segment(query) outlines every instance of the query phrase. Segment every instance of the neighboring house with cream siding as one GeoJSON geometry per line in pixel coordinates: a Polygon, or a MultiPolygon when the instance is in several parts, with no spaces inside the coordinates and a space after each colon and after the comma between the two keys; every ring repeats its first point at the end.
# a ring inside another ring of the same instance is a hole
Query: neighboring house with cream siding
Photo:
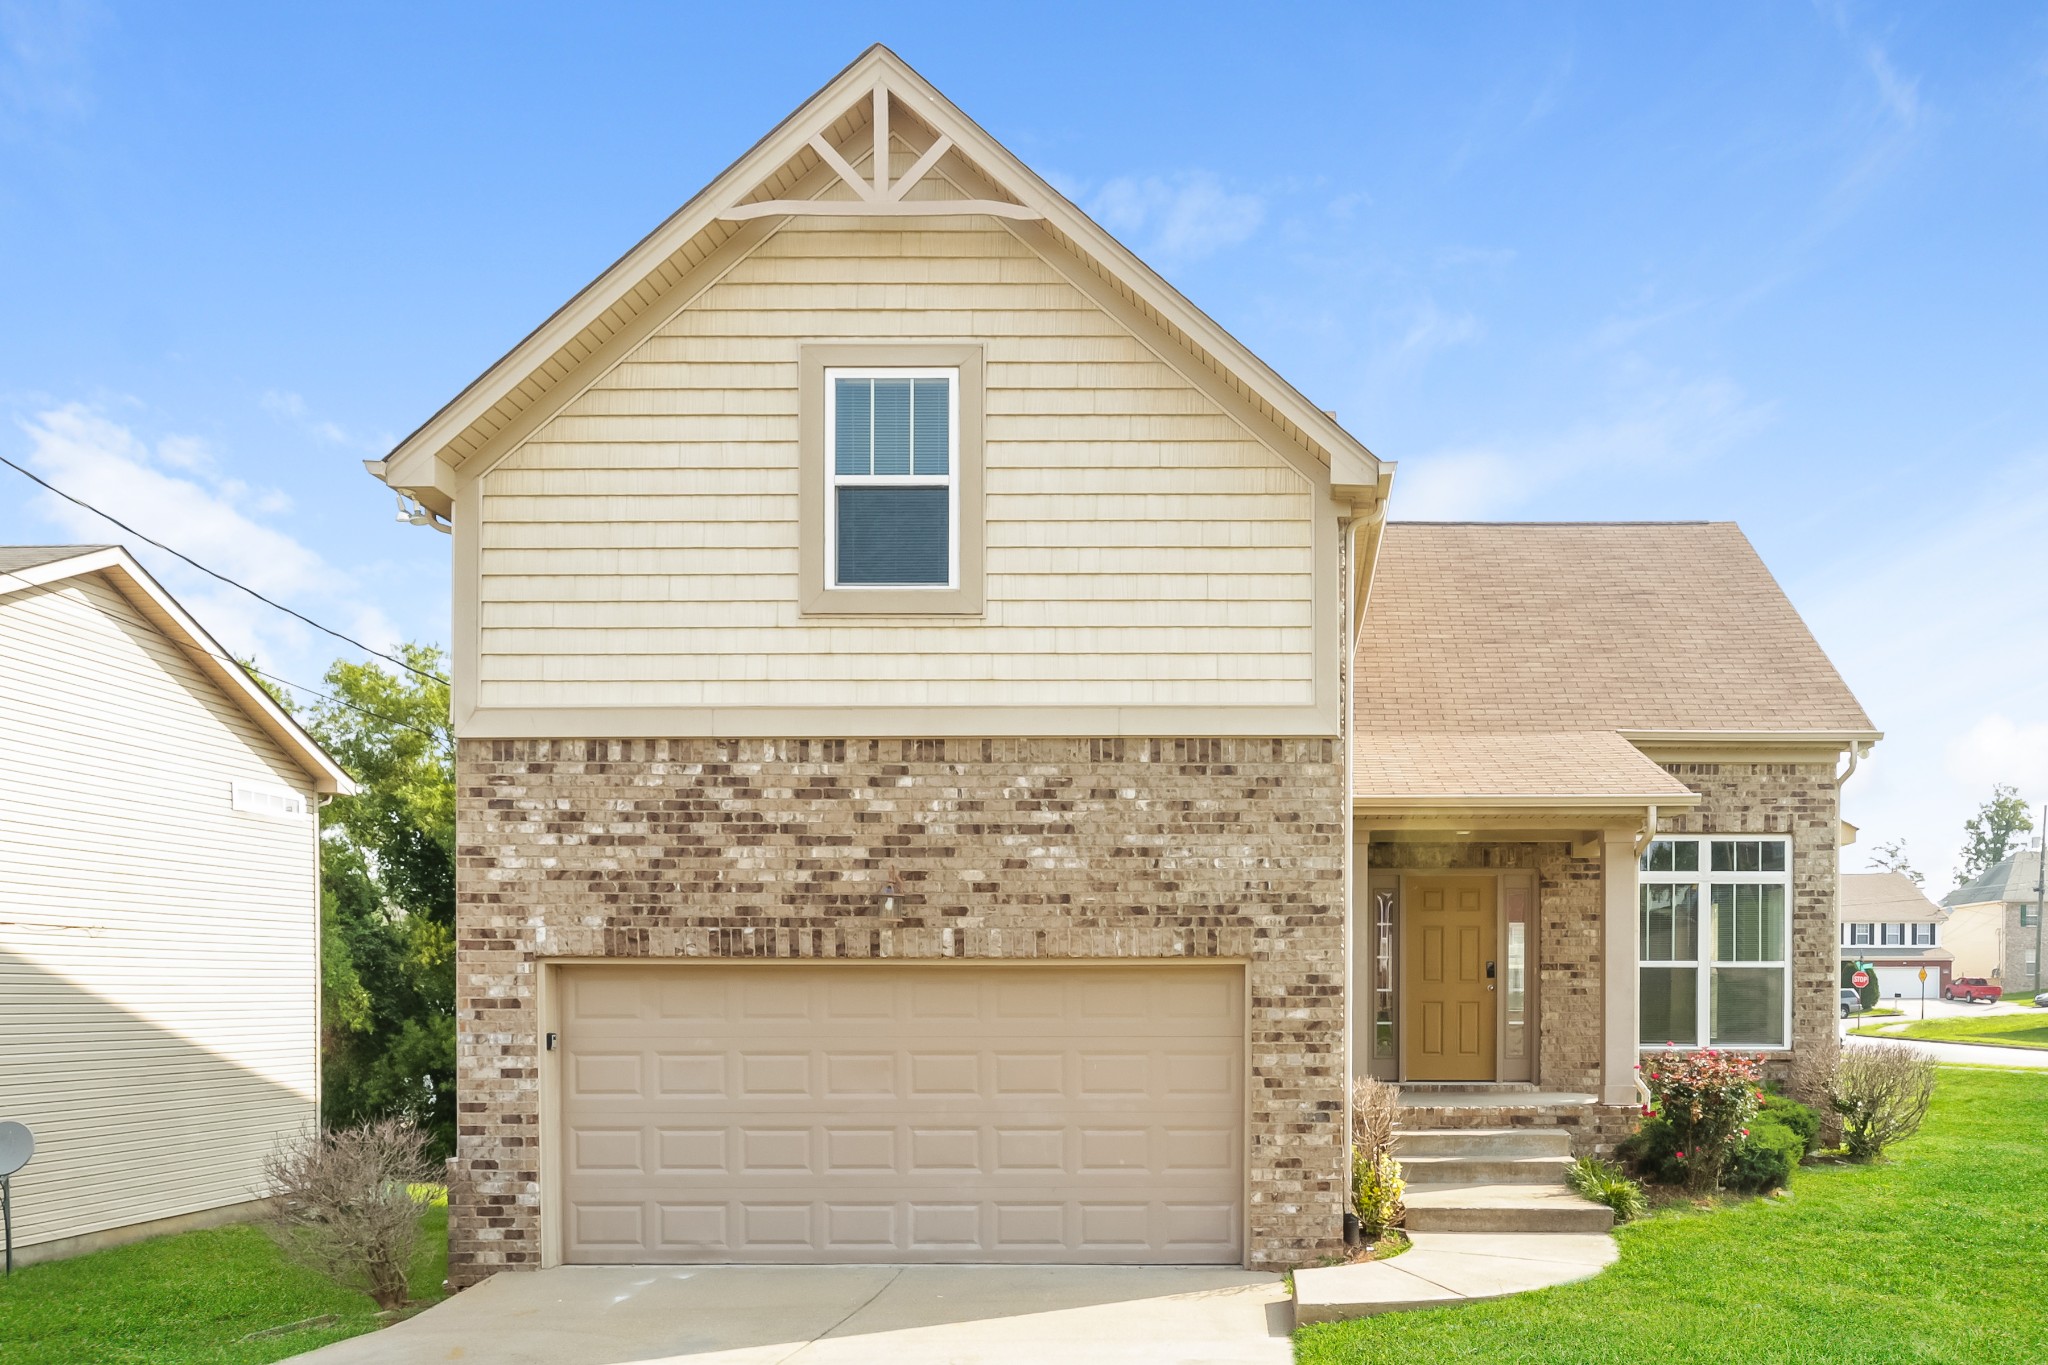
{"type": "Polygon", "coordinates": [[[2039,835],[1942,899],[1947,915],[1946,941],[1955,955],[1955,975],[1982,977],[2002,986],[2007,995],[2028,996],[2048,989],[2048,976],[2042,972],[2042,855],[2039,835]]]}
{"type": "Polygon", "coordinates": [[[1838,784],[1878,733],[1733,525],[1522,527],[1388,525],[1394,471],[887,51],[873,48],[372,468],[413,516],[452,530],[458,801],[458,1174],[451,1216],[453,1278],[570,1262],[1075,1261],[1302,1265],[1341,1251],[1353,1075],[1501,1090],[1507,1121],[1565,1125],[1582,1151],[1609,1145],[1634,1115],[1642,1046],[1757,1046],[1793,1081],[1833,1051],[1838,784]]]}
{"type": "Polygon", "coordinates": [[[317,804],[324,794],[352,790],[347,777],[122,548],[107,546],[0,547],[0,1117],[28,1123],[39,1142],[34,1161],[13,1179],[17,1258],[43,1260],[160,1231],[247,1217],[261,1181],[261,1163],[278,1139],[316,1123],[319,1079],[319,913],[317,804]]]}

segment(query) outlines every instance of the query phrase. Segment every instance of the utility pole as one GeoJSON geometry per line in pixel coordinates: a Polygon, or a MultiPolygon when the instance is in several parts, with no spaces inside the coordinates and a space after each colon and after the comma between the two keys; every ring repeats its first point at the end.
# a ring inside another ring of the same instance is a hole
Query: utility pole
{"type": "Polygon", "coordinates": [[[2042,813],[2041,835],[2036,841],[2037,875],[2035,919],[2036,935],[2033,991],[2038,994],[2043,991],[2044,964],[2043,951],[2043,928],[2044,912],[2048,912],[2048,805],[2044,805],[2042,813]]]}

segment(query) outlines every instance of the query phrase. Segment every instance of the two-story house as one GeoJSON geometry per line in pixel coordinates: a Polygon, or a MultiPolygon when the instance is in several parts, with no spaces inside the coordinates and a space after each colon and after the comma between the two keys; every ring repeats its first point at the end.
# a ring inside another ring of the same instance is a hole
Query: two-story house
{"type": "Polygon", "coordinates": [[[1864,970],[1876,977],[1876,989],[1881,1000],[1937,998],[1944,996],[1958,970],[1952,949],[1943,942],[1947,912],[1933,902],[1910,876],[1899,871],[1842,873],[1838,897],[1840,945],[1845,985],[1854,970],[1864,970]]]}
{"type": "Polygon", "coordinates": [[[373,468],[418,515],[452,523],[459,790],[460,1124],[453,1274],[571,1262],[923,1260],[1301,1264],[1342,1247],[1349,1081],[1367,1072],[1498,1100],[1598,1147],[1631,1122],[1641,1045],[1759,1047],[1783,1070],[1833,1048],[1838,770],[1877,734],[1734,526],[1389,526],[1392,469],[882,47],[870,50],[373,468]]]}

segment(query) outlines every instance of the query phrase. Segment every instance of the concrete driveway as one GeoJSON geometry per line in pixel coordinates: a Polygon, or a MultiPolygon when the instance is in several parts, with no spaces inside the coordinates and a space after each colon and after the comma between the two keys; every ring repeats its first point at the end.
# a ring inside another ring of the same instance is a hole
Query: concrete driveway
{"type": "Polygon", "coordinates": [[[397,1326],[293,1358],[304,1365],[652,1365],[842,1365],[846,1362],[1073,1365],[1110,1361],[1234,1365],[1288,1365],[1292,1307],[1279,1277],[1226,1268],[925,1266],[713,1267],[572,1267],[495,1277],[397,1326]]]}

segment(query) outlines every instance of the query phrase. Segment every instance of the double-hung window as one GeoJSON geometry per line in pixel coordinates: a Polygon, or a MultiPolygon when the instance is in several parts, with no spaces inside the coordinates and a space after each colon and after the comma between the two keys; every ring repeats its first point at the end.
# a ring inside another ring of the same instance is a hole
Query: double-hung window
{"type": "Polygon", "coordinates": [[[1869,946],[1874,944],[1874,924],[1861,922],[1848,925],[1848,941],[1851,946],[1869,946]]]}
{"type": "Polygon", "coordinates": [[[1936,944],[1936,926],[1931,924],[1913,924],[1912,929],[1912,942],[1914,946],[1931,946],[1936,944]]]}
{"type": "Polygon", "coordinates": [[[952,589],[959,583],[958,370],[946,368],[827,369],[825,429],[830,443],[825,516],[827,587],[833,589],[952,589]]]}
{"type": "Polygon", "coordinates": [[[800,345],[798,349],[798,605],[805,616],[980,616],[985,604],[984,422],[985,394],[983,347],[972,342],[906,341],[800,345]]]}
{"type": "Polygon", "coordinates": [[[1906,925],[1899,923],[1885,923],[1880,926],[1880,946],[1906,946],[1906,925]]]}
{"type": "Polygon", "coordinates": [[[1789,1037],[1790,847],[1786,838],[1709,838],[1654,839],[1640,860],[1639,979],[1639,1038],[1642,1045],[1784,1047],[1789,1037]]]}

